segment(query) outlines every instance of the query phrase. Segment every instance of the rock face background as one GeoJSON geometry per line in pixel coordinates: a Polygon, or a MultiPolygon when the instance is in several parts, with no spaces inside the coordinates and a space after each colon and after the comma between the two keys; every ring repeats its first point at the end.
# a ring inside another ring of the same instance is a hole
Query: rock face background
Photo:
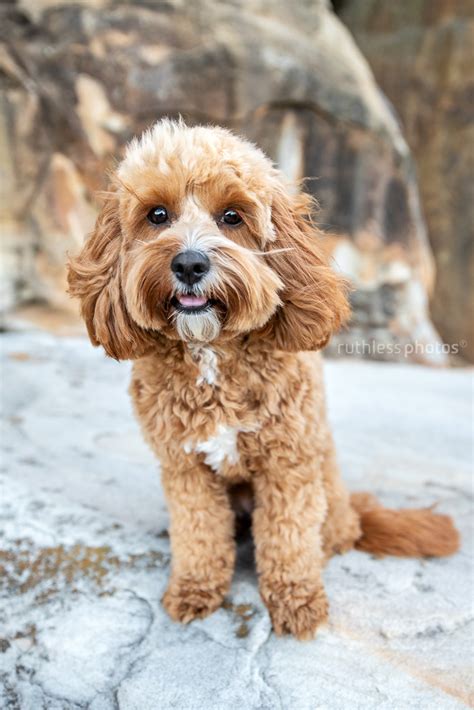
{"type": "MultiPolygon", "coordinates": [[[[439,340],[428,313],[428,300],[434,285],[433,259],[422,214],[412,158],[396,118],[349,33],[324,0],[306,0],[292,5],[281,0],[223,2],[200,0],[189,4],[174,0],[154,5],[140,0],[129,3],[92,0],[75,3],[23,0],[3,5],[4,42],[0,54],[3,76],[0,155],[5,193],[0,216],[4,241],[2,301],[6,310],[27,299],[42,299],[60,308],[75,309],[65,294],[65,252],[77,250],[96,215],[95,191],[105,187],[105,172],[113,167],[129,138],[163,115],[183,115],[190,123],[212,121],[230,126],[258,142],[291,178],[312,177],[306,187],[317,196],[321,206],[319,221],[328,232],[328,244],[340,269],[349,275],[354,285],[352,327],[332,343],[333,353],[351,354],[354,343],[363,339],[376,347],[358,354],[396,359],[393,345],[418,344],[426,347],[412,358],[443,363],[439,340]]],[[[440,289],[448,289],[455,310],[464,289],[449,289],[452,279],[466,280],[453,267],[462,249],[448,244],[449,275],[437,250],[440,289]]],[[[442,297],[434,296],[436,322],[443,326],[442,297]]],[[[453,235],[448,226],[439,238],[444,246],[453,235]]],[[[354,3],[354,15],[363,29],[364,19],[354,3]]],[[[441,173],[432,179],[442,182],[441,173]]],[[[458,319],[461,332],[466,325],[458,319]]]]}
{"type": "Polygon", "coordinates": [[[474,72],[474,4],[468,0],[419,0],[415,2],[397,3],[390,0],[350,0],[342,3],[341,18],[349,26],[368,61],[380,86],[396,108],[402,122],[406,139],[415,157],[424,213],[436,264],[436,283],[432,303],[432,317],[444,340],[449,343],[458,343],[463,338],[467,340],[464,355],[474,362],[474,243],[472,231],[474,222],[474,203],[472,185],[474,170],[474,72]]]}

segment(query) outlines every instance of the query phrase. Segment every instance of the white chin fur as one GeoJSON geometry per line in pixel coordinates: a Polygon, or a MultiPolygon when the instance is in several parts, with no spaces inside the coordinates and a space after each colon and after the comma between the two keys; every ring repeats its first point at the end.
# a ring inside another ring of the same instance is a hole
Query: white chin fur
{"type": "Polygon", "coordinates": [[[182,340],[188,341],[211,342],[218,337],[220,330],[220,321],[213,308],[210,308],[202,313],[186,313],[177,311],[175,315],[175,323],[178,334],[182,340]]]}

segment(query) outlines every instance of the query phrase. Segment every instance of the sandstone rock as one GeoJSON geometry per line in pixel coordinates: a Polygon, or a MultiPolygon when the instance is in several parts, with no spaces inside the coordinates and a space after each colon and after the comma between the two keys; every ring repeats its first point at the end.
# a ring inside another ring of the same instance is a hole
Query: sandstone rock
{"type": "MultiPolygon", "coordinates": [[[[428,314],[427,301],[433,279],[432,257],[426,236],[410,154],[396,119],[350,35],[323,0],[290,4],[281,0],[226,2],[206,0],[186,4],[176,0],[156,6],[141,0],[133,2],[36,3],[25,0],[7,7],[4,26],[8,28],[3,56],[6,87],[4,104],[6,139],[11,164],[15,166],[12,191],[23,199],[5,215],[25,234],[36,273],[26,276],[29,292],[63,306],[63,266],[65,250],[74,248],[92,223],[95,190],[105,186],[105,175],[129,138],[161,116],[182,114],[189,122],[214,121],[234,128],[260,143],[291,178],[312,177],[306,187],[318,197],[321,205],[320,221],[330,234],[327,243],[340,267],[350,278],[355,286],[353,328],[333,342],[332,352],[343,354],[356,337],[381,344],[382,352],[375,357],[406,357],[405,347],[419,340],[421,361],[443,362],[445,358],[428,314]],[[399,345],[400,353],[384,351],[384,343],[399,345]]],[[[22,296],[13,282],[9,302],[22,296]]]]}
{"type": "Polygon", "coordinates": [[[0,708],[71,710],[78,708],[136,710],[277,710],[355,710],[461,710],[472,704],[472,507],[469,372],[462,369],[439,371],[423,367],[338,360],[327,363],[328,401],[344,477],[351,490],[374,491],[391,507],[419,507],[437,503],[440,511],[453,515],[462,535],[462,550],[452,558],[432,560],[377,558],[354,551],[331,559],[323,575],[330,602],[329,622],[310,643],[275,636],[260,595],[250,545],[240,545],[236,573],[225,606],[208,618],[184,626],[171,622],[160,603],[169,575],[170,544],[166,532],[168,522],[156,462],[140,436],[126,390],[130,363],[116,363],[92,348],[85,338],[62,338],[26,331],[4,334],[0,356],[3,379],[0,449],[0,708]]]}
{"type": "Polygon", "coordinates": [[[348,0],[342,4],[341,17],[351,30],[368,60],[378,82],[399,113],[408,143],[416,159],[423,208],[436,264],[436,281],[432,303],[433,319],[445,341],[453,344],[466,343],[461,354],[474,362],[474,241],[472,231],[474,220],[474,201],[472,191],[472,176],[474,172],[474,116],[472,107],[474,47],[474,4],[468,0],[419,1],[408,3],[395,3],[388,0],[348,0]]]}

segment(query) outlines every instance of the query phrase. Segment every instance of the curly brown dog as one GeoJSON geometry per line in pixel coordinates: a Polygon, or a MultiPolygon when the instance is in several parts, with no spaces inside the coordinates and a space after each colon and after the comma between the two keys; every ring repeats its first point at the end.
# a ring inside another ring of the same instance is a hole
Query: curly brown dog
{"type": "Polygon", "coordinates": [[[94,231],[69,267],[70,293],[79,298],[90,338],[113,358],[135,360],[130,391],[145,437],[160,460],[171,521],[172,573],[163,602],[172,619],[187,622],[217,610],[229,589],[235,564],[235,514],[239,505],[251,510],[260,590],[277,633],[291,633],[301,639],[311,638],[329,611],[320,572],[329,556],[355,547],[377,554],[414,555],[449,555],[458,549],[458,535],[449,518],[426,510],[388,511],[368,494],[349,495],[340,478],[326,416],[320,356],[309,351],[319,350],[350,315],[343,280],[331,268],[321,246],[321,235],[311,222],[312,200],[307,194],[296,194],[258,148],[219,127],[186,127],[182,122],[161,121],[130,145],[115,175],[94,231]]]}

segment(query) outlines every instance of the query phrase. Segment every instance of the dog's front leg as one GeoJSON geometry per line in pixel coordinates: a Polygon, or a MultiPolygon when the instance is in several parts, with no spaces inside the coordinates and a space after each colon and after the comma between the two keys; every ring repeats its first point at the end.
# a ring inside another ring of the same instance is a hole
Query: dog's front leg
{"type": "Polygon", "coordinates": [[[163,467],[162,478],[170,513],[170,534],[172,557],[171,576],[167,590],[163,598],[164,607],[174,620],[186,623],[196,618],[205,617],[219,607],[230,585],[235,563],[234,518],[224,482],[206,466],[187,457],[185,465],[176,464],[163,467]]]}
{"type": "Polygon", "coordinates": [[[323,559],[321,539],[321,528],[326,512],[326,503],[322,484],[315,476],[315,462],[295,468],[294,456],[287,463],[280,455],[274,469],[270,470],[267,461],[261,471],[254,477],[255,507],[253,518],[253,528],[256,550],[257,567],[259,574],[261,595],[270,613],[274,629],[277,634],[291,633],[300,639],[314,638],[318,625],[327,618],[328,608],[327,601],[321,578],[323,559]]]}

